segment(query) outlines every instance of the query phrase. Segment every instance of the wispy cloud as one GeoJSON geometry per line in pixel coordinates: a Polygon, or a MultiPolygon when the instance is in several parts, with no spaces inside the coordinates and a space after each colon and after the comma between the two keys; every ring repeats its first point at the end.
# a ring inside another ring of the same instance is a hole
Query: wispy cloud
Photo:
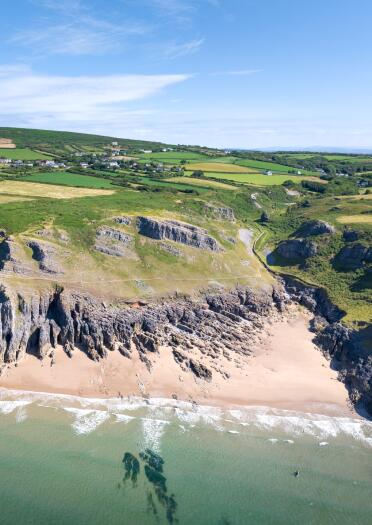
{"type": "Polygon", "coordinates": [[[240,70],[224,71],[211,73],[212,76],[249,76],[262,72],[262,70],[260,69],[244,69],[240,70]]]}
{"type": "Polygon", "coordinates": [[[200,49],[204,42],[204,37],[199,39],[194,39],[187,42],[181,43],[171,43],[165,44],[162,54],[164,59],[174,59],[194,54],[200,49]]]}
{"type": "Polygon", "coordinates": [[[119,75],[97,76],[80,76],[76,77],[41,75],[20,66],[0,66],[0,119],[4,122],[8,120],[26,125],[37,125],[42,127],[63,128],[69,129],[85,125],[85,129],[98,124],[109,131],[110,127],[121,122],[124,128],[126,119],[135,117],[138,125],[143,125],[141,119],[148,111],[140,107],[133,109],[132,104],[153,96],[164,89],[188,79],[188,75],[119,75]]]}
{"type": "Polygon", "coordinates": [[[48,16],[31,21],[31,27],[18,32],[10,39],[10,43],[31,49],[34,55],[47,55],[51,54],[72,55],[99,55],[111,52],[116,52],[125,47],[126,41],[129,37],[142,36],[150,30],[148,24],[126,18],[125,23],[113,22],[95,12],[91,7],[79,0],[29,0],[33,3],[45,9],[48,16]]]}

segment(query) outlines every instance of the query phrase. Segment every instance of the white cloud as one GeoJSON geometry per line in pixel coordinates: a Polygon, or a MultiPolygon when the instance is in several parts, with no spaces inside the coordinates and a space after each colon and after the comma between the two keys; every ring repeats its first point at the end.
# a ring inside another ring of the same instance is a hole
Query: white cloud
{"type": "Polygon", "coordinates": [[[141,127],[144,115],[149,115],[150,111],[141,109],[129,109],[129,104],[155,95],[162,90],[173,85],[187,80],[187,75],[128,75],[84,76],[76,77],[41,75],[18,66],[0,66],[0,121],[16,125],[37,125],[41,127],[64,128],[75,128],[83,125],[87,127],[99,125],[109,131],[111,125],[125,124],[127,118],[141,127]]]}
{"type": "Polygon", "coordinates": [[[110,11],[103,14],[94,11],[93,7],[87,5],[79,0],[29,0],[35,5],[45,8],[47,13],[46,17],[31,20],[29,28],[16,32],[9,42],[26,48],[36,55],[60,54],[65,55],[98,55],[121,50],[127,43],[129,37],[142,36],[150,30],[149,24],[132,20],[129,15],[125,19],[125,23],[111,22],[108,17],[110,11]]]}
{"type": "Polygon", "coordinates": [[[174,59],[186,56],[191,55],[197,52],[204,43],[204,38],[196,39],[187,42],[181,43],[174,43],[166,44],[162,54],[164,59],[174,59]]]}

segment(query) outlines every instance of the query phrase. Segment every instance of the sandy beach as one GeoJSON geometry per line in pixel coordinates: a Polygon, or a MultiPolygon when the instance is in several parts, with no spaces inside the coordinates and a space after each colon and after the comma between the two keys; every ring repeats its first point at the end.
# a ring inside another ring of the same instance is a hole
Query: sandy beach
{"type": "Polygon", "coordinates": [[[162,347],[159,355],[152,356],[153,367],[150,373],[134,351],[132,359],[125,358],[118,352],[110,352],[107,358],[98,363],[91,361],[78,349],[70,359],[59,347],[55,353],[55,364],[51,365],[51,359],[41,361],[28,354],[16,367],[7,368],[0,377],[0,387],[9,389],[68,394],[87,397],[145,396],[171,398],[218,406],[252,405],[347,416],[353,414],[348,402],[347,392],[343,384],[337,380],[337,373],[331,369],[327,360],[312,342],[313,335],[308,329],[309,315],[298,311],[287,318],[269,323],[265,332],[250,356],[236,355],[233,360],[222,358],[216,363],[204,361],[214,371],[211,383],[198,379],[189,371],[183,371],[174,360],[171,349],[162,347]]]}

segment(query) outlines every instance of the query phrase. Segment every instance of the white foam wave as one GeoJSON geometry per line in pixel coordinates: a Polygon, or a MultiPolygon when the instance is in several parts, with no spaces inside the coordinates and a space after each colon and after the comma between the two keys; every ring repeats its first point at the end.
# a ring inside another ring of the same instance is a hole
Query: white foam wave
{"type": "Polygon", "coordinates": [[[165,420],[161,420],[146,418],[142,418],[143,444],[143,449],[148,448],[158,453],[160,452],[161,444],[161,439],[164,433],[165,428],[169,422],[165,420]]]}
{"type": "MultiPolygon", "coordinates": [[[[219,431],[234,430],[234,425],[239,425],[239,429],[252,432],[252,428],[267,430],[279,430],[292,436],[306,434],[323,441],[340,436],[351,438],[372,446],[372,422],[359,418],[337,416],[336,406],[335,415],[329,416],[312,413],[304,413],[288,410],[282,410],[258,406],[237,407],[231,410],[199,405],[189,402],[163,398],[153,398],[147,399],[136,397],[103,399],[97,398],[84,398],[68,395],[13,391],[0,389],[0,414],[8,414],[21,407],[34,403],[47,407],[68,409],[75,414],[74,430],[78,433],[84,434],[94,430],[108,418],[110,413],[116,417],[116,421],[128,422],[130,417],[136,417],[145,421],[171,421],[175,418],[187,430],[200,425],[206,425],[219,431]]],[[[144,423],[144,433],[157,435],[161,434],[164,428],[160,422],[158,430],[156,423],[144,423]]]]}
{"type": "Polygon", "coordinates": [[[10,414],[14,411],[21,408],[31,404],[31,401],[25,400],[1,400],[0,403],[0,414],[6,415],[10,414]]]}
{"type": "Polygon", "coordinates": [[[65,411],[73,414],[75,418],[72,428],[74,429],[75,433],[79,435],[88,434],[92,432],[99,426],[103,423],[110,417],[107,411],[98,410],[80,409],[69,407],[63,407],[65,411]]]}
{"type": "Polygon", "coordinates": [[[116,421],[122,423],[128,423],[131,421],[136,419],[135,417],[124,414],[115,413],[116,421]]]}

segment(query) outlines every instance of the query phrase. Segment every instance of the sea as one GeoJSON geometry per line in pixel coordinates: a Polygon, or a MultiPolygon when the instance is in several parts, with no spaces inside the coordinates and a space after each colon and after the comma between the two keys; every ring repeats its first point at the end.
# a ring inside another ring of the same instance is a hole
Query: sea
{"type": "Polygon", "coordinates": [[[305,413],[261,407],[219,408],[165,399],[85,399],[71,396],[0,390],[0,525],[89,525],[144,525],[177,523],[188,525],[305,524],[372,525],[372,422],[363,419],[305,413]]]}

